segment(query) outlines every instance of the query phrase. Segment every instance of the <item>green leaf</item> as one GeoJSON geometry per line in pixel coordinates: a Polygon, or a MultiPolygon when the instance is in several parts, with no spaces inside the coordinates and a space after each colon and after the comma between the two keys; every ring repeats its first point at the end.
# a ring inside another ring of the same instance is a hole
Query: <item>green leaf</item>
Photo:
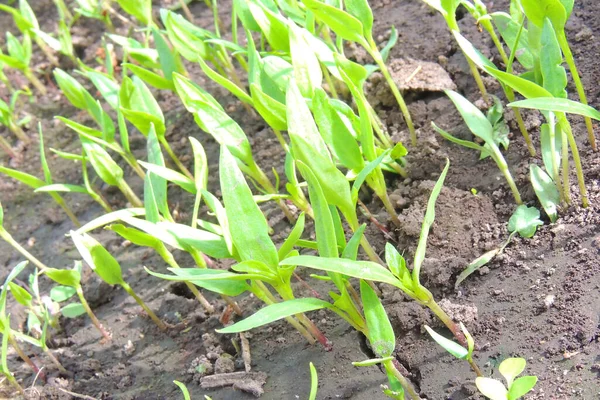
{"type": "Polygon", "coordinates": [[[538,378],[535,376],[522,376],[524,377],[517,378],[512,384],[509,391],[508,396],[508,400],[516,400],[523,396],[533,389],[537,382],[538,378]]]}
{"type": "Polygon", "coordinates": [[[76,293],[76,289],[71,286],[56,286],[51,289],[50,293],[50,297],[54,302],[60,303],[65,301],[72,297],[76,293]]]}
{"type": "Polygon", "coordinates": [[[502,249],[498,248],[489,251],[485,253],[471,262],[458,276],[455,284],[455,288],[459,286],[466,278],[491,261],[502,249]]]}
{"type": "Polygon", "coordinates": [[[474,105],[460,94],[450,90],[446,90],[445,92],[452,101],[463,118],[469,128],[474,135],[482,139],[485,143],[490,145],[494,143],[493,128],[491,124],[484,114],[474,105]]]}
{"type": "Polygon", "coordinates": [[[368,38],[372,36],[373,18],[373,14],[367,0],[344,0],[344,4],[348,13],[353,16],[361,22],[363,27],[363,36],[368,38]]]}
{"type": "Polygon", "coordinates": [[[473,142],[460,139],[453,136],[449,133],[440,128],[432,121],[431,124],[435,131],[436,131],[446,139],[452,142],[468,148],[474,149],[483,153],[484,151],[484,147],[477,144],[473,142]]]}
{"type": "Polygon", "coordinates": [[[137,162],[151,173],[160,177],[170,182],[175,184],[190,193],[195,194],[196,192],[196,185],[193,180],[179,172],[166,167],[141,161],[137,162]]]}
{"type": "Polygon", "coordinates": [[[395,337],[394,332],[386,312],[377,295],[371,287],[364,280],[360,280],[360,286],[361,298],[364,310],[364,314],[368,330],[368,338],[372,349],[376,356],[381,358],[391,356],[395,348],[395,337]]]}
{"type": "Polygon", "coordinates": [[[434,340],[437,343],[449,353],[455,357],[459,359],[466,359],[469,353],[468,350],[463,347],[457,343],[442,336],[437,333],[432,329],[429,326],[425,325],[425,328],[429,334],[434,340]]]}
{"type": "Polygon", "coordinates": [[[177,63],[174,55],[168,44],[165,40],[163,36],[157,29],[153,27],[152,31],[155,44],[159,57],[161,68],[164,78],[168,81],[172,82],[172,76],[173,72],[177,72],[177,63]]]}
{"type": "Polygon", "coordinates": [[[280,102],[265,94],[257,84],[252,83],[250,86],[250,90],[252,97],[254,107],[272,129],[279,130],[279,131],[287,129],[286,112],[286,106],[280,102]]]}
{"type": "Polygon", "coordinates": [[[356,260],[358,253],[358,249],[363,236],[364,232],[366,228],[366,224],[362,224],[354,233],[343,250],[341,257],[347,259],[352,260],[356,260]]]}
{"type": "Polygon", "coordinates": [[[552,180],[550,176],[537,165],[531,164],[530,167],[530,178],[534,190],[544,210],[549,217],[552,223],[556,222],[558,217],[557,208],[560,203],[560,194],[556,185],[552,180]]]}
{"type": "Polygon", "coordinates": [[[425,257],[428,236],[430,228],[435,219],[435,207],[436,201],[442,189],[450,164],[448,159],[445,166],[432,191],[428,201],[427,207],[421,229],[418,245],[414,255],[412,276],[415,283],[419,284],[420,270],[425,257]]]}
{"type": "Polygon", "coordinates": [[[29,292],[20,286],[12,282],[8,282],[8,287],[13,296],[16,301],[22,305],[27,307],[31,306],[33,297],[29,292]]]}
{"type": "Polygon", "coordinates": [[[554,97],[563,98],[567,97],[566,89],[567,83],[567,76],[565,68],[561,65],[563,61],[562,52],[550,20],[545,19],[541,35],[541,45],[539,57],[540,68],[543,80],[543,87],[551,93],[554,97]]]}
{"type": "Polygon", "coordinates": [[[387,283],[399,287],[399,282],[388,269],[376,263],[368,261],[358,261],[343,259],[301,255],[287,258],[281,261],[279,265],[294,265],[307,267],[324,271],[335,272],[345,275],[361,279],[387,283]]]}
{"type": "Polygon", "coordinates": [[[292,153],[295,159],[311,166],[312,170],[323,190],[328,204],[338,206],[351,226],[357,228],[356,214],[350,191],[349,185],[345,177],[333,162],[326,145],[318,131],[309,109],[296,84],[292,82],[288,88],[287,97],[287,109],[288,131],[292,144],[292,153]]]}
{"type": "Polygon", "coordinates": [[[174,380],[173,383],[177,385],[181,391],[184,397],[184,400],[191,400],[191,397],[189,392],[185,384],[181,382],[174,380]]]}
{"type": "Polygon", "coordinates": [[[323,22],[340,37],[344,39],[362,44],[366,44],[363,36],[364,34],[364,27],[360,20],[336,7],[329,5],[317,0],[302,0],[307,9],[314,13],[317,18],[323,22]]]}
{"type": "Polygon", "coordinates": [[[284,242],[281,246],[278,251],[278,257],[280,261],[287,257],[293,249],[297,241],[301,237],[304,230],[305,222],[305,214],[303,211],[299,216],[295,223],[294,227],[284,242]]]}
{"type": "Polygon", "coordinates": [[[315,229],[318,252],[321,257],[327,257],[336,258],[339,256],[337,247],[336,234],[333,219],[323,191],[316,177],[307,165],[300,161],[297,164],[300,172],[308,183],[308,188],[310,201],[315,217],[315,229]]]}
{"type": "Polygon", "coordinates": [[[213,70],[207,65],[203,59],[199,59],[199,63],[204,73],[211,79],[228,90],[241,101],[249,105],[253,105],[253,100],[248,93],[234,83],[228,79],[219,74],[213,70]]]}
{"type": "Polygon", "coordinates": [[[220,294],[233,297],[237,296],[249,290],[250,286],[244,281],[247,279],[261,278],[259,276],[240,274],[236,274],[219,270],[192,268],[185,268],[173,269],[172,273],[177,271],[177,275],[169,275],[156,273],[151,271],[146,268],[146,270],[149,274],[165,280],[189,282],[204,289],[220,294]]]}
{"type": "Polygon", "coordinates": [[[386,62],[387,62],[390,53],[393,48],[396,44],[398,40],[399,36],[397,29],[393,26],[392,25],[391,30],[390,37],[387,42],[385,46],[380,50],[380,53],[385,63],[386,62]]]}
{"type": "Polygon", "coordinates": [[[120,266],[116,259],[98,242],[87,234],[80,234],[71,230],[70,235],[77,249],[84,260],[98,275],[102,280],[111,285],[122,284],[124,283],[120,266]]]}
{"type": "Polygon", "coordinates": [[[135,64],[123,63],[122,66],[125,67],[146,83],[158,89],[169,90],[175,90],[173,82],[149,70],[135,64]]]}
{"type": "MultiPolygon", "coordinates": [[[[491,14],[494,24],[500,33],[504,41],[508,46],[509,49],[514,49],[520,26],[519,20],[512,19],[509,14],[502,12],[496,12],[491,14]]],[[[526,70],[530,70],[534,68],[534,59],[529,46],[528,33],[527,29],[523,28],[516,49],[514,50],[516,58],[526,70]]]]}
{"type": "Polygon", "coordinates": [[[537,227],[543,225],[543,222],[539,219],[540,215],[539,210],[534,207],[529,207],[525,205],[519,205],[509,220],[508,227],[509,232],[518,232],[521,237],[526,238],[531,238],[535,234],[537,227]]]}
{"type": "Polygon", "coordinates": [[[491,400],[507,400],[508,391],[500,381],[491,378],[483,377],[477,377],[475,382],[478,389],[484,396],[491,400]]]}
{"type": "Polygon", "coordinates": [[[209,49],[203,41],[208,37],[207,32],[191,23],[182,16],[176,13],[162,9],[161,12],[162,21],[165,26],[169,40],[177,52],[189,61],[194,62],[199,61],[200,59],[210,57],[209,49]]]}
{"type": "Polygon", "coordinates": [[[52,184],[50,185],[46,185],[38,188],[33,191],[36,192],[61,192],[78,193],[82,193],[87,194],[88,192],[87,188],[79,185],[65,184],[52,184]]]}
{"type": "Polygon", "coordinates": [[[524,100],[516,101],[508,104],[509,107],[525,108],[530,109],[536,109],[542,111],[562,112],[580,115],[600,121],[600,112],[589,106],[575,101],[564,98],[544,97],[538,97],[524,100]]]}
{"type": "MultiPolygon", "coordinates": [[[[155,223],[160,220],[161,214],[168,219],[170,218],[170,213],[167,201],[167,180],[162,176],[149,170],[144,179],[144,204],[146,211],[146,219],[155,223]]],[[[161,167],[165,167],[165,164],[159,141],[152,122],[148,131],[147,142],[148,163],[161,167]]]]}
{"type": "Polygon", "coordinates": [[[293,67],[294,77],[303,96],[308,98],[312,97],[315,89],[321,87],[323,77],[319,61],[309,44],[304,38],[306,34],[311,34],[304,29],[299,27],[294,22],[289,22],[289,31],[290,49],[293,67]]]}
{"type": "Polygon", "coordinates": [[[507,381],[507,386],[510,388],[512,385],[515,378],[523,372],[526,366],[526,360],[522,358],[506,358],[499,366],[499,371],[507,381]]]}
{"type": "Polygon", "coordinates": [[[397,250],[394,245],[388,242],[385,246],[385,256],[386,264],[392,273],[401,281],[408,287],[412,287],[412,282],[410,279],[410,272],[406,266],[406,262],[404,258],[397,250]]]}
{"type": "Polygon", "coordinates": [[[104,148],[84,136],[80,135],[80,139],[87,158],[98,175],[103,181],[112,186],[117,186],[123,178],[123,170],[116,163],[104,148]]]}
{"type": "Polygon", "coordinates": [[[30,174],[6,167],[0,166],[0,172],[25,184],[35,189],[39,188],[46,185],[46,183],[40,179],[30,174]]]}
{"type": "Polygon", "coordinates": [[[559,126],[555,124],[555,118],[553,118],[553,114],[549,111],[549,123],[542,124],[540,132],[540,139],[542,158],[544,166],[547,172],[552,175],[554,174],[554,166],[556,166],[556,172],[560,171],[560,166],[562,143],[562,136],[559,126]],[[554,141],[554,149],[552,146],[552,141],[554,141]],[[553,132],[550,132],[552,128],[553,132]]]}
{"type": "Polygon", "coordinates": [[[217,100],[205,90],[190,79],[178,73],[173,73],[173,80],[176,91],[180,98],[183,104],[190,113],[196,113],[203,105],[203,103],[209,103],[209,105],[216,109],[224,112],[224,110],[217,100]]]}
{"type": "MultiPolygon", "coordinates": [[[[198,250],[212,257],[219,259],[234,257],[229,251],[224,238],[215,234],[185,225],[169,222],[161,222],[155,225],[158,228],[165,231],[172,236],[176,240],[180,247],[187,251],[192,250],[198,250]]],[[[145,228],[146,232],[156,236],[156,230],[145,228]]],[[[162,240],[171,245],[174,245],[170,242],[165,240],[161,237],[162,240]]],[[[124,222],[131,223],[131,219],[126,219],[124,222]]],[[[138,223],[138,228],[143,230],[138,223]]]]}
{"type": "Polygon", "coordinates": [[[545,18],[549,18],[551,20],[552,24],[556,30],[563,30],[567,19],[567,13],[564,7],[559,0],[521,0],[521,4],[524,12],[530,22],[541,28],[542,28],[545,18]]]}
{"type": "Polygon", "coordinates": [[[277,249],[269,236],[269,226],[264,216],[252,198],[252,194],[235,159],[225,146],[221,146],[221,152],[219,168],[220,183],[224,204],[229,221],[240,221],[237,225],[230,230],[233,242],[239,253],[242,261],[253,260],[260,261],[276,271],[278,263],[277,249]]]}
{"type": "Polygon", "coordinates": [[[71,287],[76,288],[80,285],[81,277],[81,273],[76,269],[66,270],[68,269],[61,269],[47,268],[44,272],[45,275],[58,284],[71,287]]]}
{"type": "Polygon", "coordinates": [[[248,0],[247,5],[254,19],[260,28],[265,37],[273,49],[288,53],[290,49],[290,45],[288,33],[288,27],[286,23],[280,15],[266,7],[259,0],[248,0]]]}
{"type": "Polygon", "coordinates": [[[360,172],[357,176],[353,183],[351,193],[353,205],[357,203],[360,188],[369,175],[378,169],[376,168],[383,162],[384,158],[390,154],[391,150],[389,149],[385,151],[375,159],[367,164],[360,172]]]}
{"type": "Polygon", "coordinates": [[[116,110],[119,105],[119,94],[120,86],[112,77],[89,68],[84,71],[85,76],[90,79],[96,88],[102,96],[111,107],[116,110]]]}
{"type": "Polygon", "coordinates": [[[359,362],[352,362],[353,367],[354,366],[361,367],[365,367],[374,366],[383,363],[387,361],[391,361],[395,358],[392,356],[388,357],[374,359],[371,359],[359,362]]]}
{"type": "Polygon", "coordinates": [[[78,302],[74,303],[72,303],[67,305],[61,309],[61,313],[64,317],[69,318],[75,318],[82,315],[86,313],[86,311],[82,304],[78,302]]]}
{"type": "Polygon", "coordinates": [[[145,215],[145,208],[130,208],[128,209],[124,209],[105,214],[89,222],[77,230],[76,232],[80,234],[88,232],[116,221],[118,221],[128,217],[133,217],[138,216],[145,215]]]}
{"type": "Polygon", "coordinates": [[[123,10],[127,13],[135,17],[140,22],[144,25],[148,26],[152,24],[152,0],[117,0],[118,3],[123,10]]]}
{"type": "Polygon", "coordinates": [[[308,400],[316,400],[317,393],[318,389],[318,378],[317,371],[313,363],[311,361],[309,364],[310,368],[311,380],[311,388],[308,400]]]}
{"type": "Polygon", "coordinates": [[[76,107],[80,109],[86,109],[87,105],[84,93],[88,91],[76,80],[71,76],[64,71],[56,67],[53,72],[54,76],[59,87],[67,99],[76,107]]]}
{"type": "Polygon", "coordinates": [[[221,329],[215,331],[223,334],[243,332],[277,321],[281,319],[306,312],[325,308],[329,308],[331,304],[322,300],[314,298],[303,298],[301,299],[295,299],[269,305],[261,309],[248,318],[234,324],[221,329]]]}

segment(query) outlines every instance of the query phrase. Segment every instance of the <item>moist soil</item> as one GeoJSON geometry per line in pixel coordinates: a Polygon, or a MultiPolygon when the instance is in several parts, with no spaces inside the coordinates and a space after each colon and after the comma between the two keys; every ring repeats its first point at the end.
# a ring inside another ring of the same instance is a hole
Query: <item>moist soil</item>
{"type": "MultiPolygon", "coordinates": [[[[365,218],[368,238],[381,256],[388,239],[411,261],[428,197],[447,157],[452,165],[438,201],[421,280],[456,320],[463,321],[477,342],[476,361],[487,376],[498,377],[497,365],[508,356],[526,357],[528,373],[540,379],[529,399],[597,399],[600,395],[599,311],[600,307],[600,267],[597,261],[600,248],[600,162],[587,143],[584,121],[573,117],[573,128],[579,143],[590,200],[590,208],[580,208],[576,185],[572,186],[573,206],[561,211],[559,221],[543,225],[533,239],[514,239],[500,256],[455,288],[456,277],[470,261],[501,244],[508,236],[506,224],[516,205],[499,171],[490,159],[478,161],[478,154],[445,141],[431,130],[430,121],[462,138],[473,139],[452,104],[438,89],[454,85],[472,101],[482,103],[465,61],[448,32],[442,17],[417,0],[373,0],[376,41],[386,42],[391,24],[399,30],[399,40],[388,58],[391,65],[433,65],[434,87],[405,85],[407,102],[418,130],[419,146],[408,148],[408,179],[390,175],[387,183],[403,224],[395,228],[377,198],[362,199],[387,232],[365,218]]],[[[310,385],[309,362],[313,362],[319,373],[319,399],[381,399],[386,377],[377,367],[357,368],[350,363],[373,357],[363,339],[333,313],[322,311],[309,314],[333,343],[332,352],[308,343],[284,321],[248,333],[254,376],[222,389],[201,389],[202,374],[244,371],[236,336],[215,334],[225,304],[210,293],[205,293],[218,312],[207,316],[185,286],[153,278],[142,269],[164,270],[165,264],[150,250],[129,245],[109,231],[99,230],[93,234],[120,260],[126,280],[159,316],[175,327],[163,334],[123,290],[103,284],[86,268],[84,291],[99,319],[112,331],[113,341],[104,344],[88,318],[61,319],[61,330],[53,333],[52,350],[71,374],[62,376],[35,348],[25,348],[36,363],[45,366],[47,381],[37,378],[11,353],[9,365],[32,399],[181,399],[173,379],[186,383],[194,400],[209,394],[213,399],[249,399],[264,389],[263,399],[307,399],[310,385]]],[[[479,399],[468,364],[453,358],[436,345],[422,329],[426,323],[449,335],[430,312],[403,296],[398,290],[382,285],[383,299],[397,336],[396,356],[424,399],[479,399]]],[[[34,254],[52,267],[68,269],[79,256],[67,234],[73,225],[51,199],[0,175],[0,197],[5,208],[5,227],[34,254]]],[[[79,152],[76,135],[52,118],[59,114],[89,124],[89,117],[69,105],[57,88],[43,54],[37,49],[33,57],[49,92],[21,105],[24,115],[32,116],[27,132],[38,141],[34,127],[41,121],[47,147],[79,152]]],[[[600,3],[594,0],[578,0],[566,29],[592,106],[600,104],[597,58],[600,54],[600,3]]],[[[249,135],[255,156],[264,170],[281,169],[284,156],[275,138],[262,121],[248,114],[236,99],[204,77],[199,69],[189,66],[192,78],[210,91],[249,135]]],[[[167,120],[167,138],[187,166],[191,164],[188,135],[203,141],[211,171],[209,189],[218,195],[218,145],[199,129],[173,93],[156,93],[167,120]]],[[[369,97],[393,138],[409,143],[403,119],[382,79],[375,73],[368,86],[369,97]]],[[[505,113],[513,134],[506,159],[526,202],[536,203],[528,180],[528,163],[541,163],[540,157],[531,159],[509,112],[505,113]]],[[[96,65],[104,25],[88,19],[78,22],[73,32],[77,53],[89,65],[96,65]]],[[[14,143],[20,155],[17,159],[2,158],[2,163],[42,176],[37,147],[14,143]]],[[[47,153],[55,182],[82,183],[79,166],[47,153]]],[[[488,56],[499,59],[491,42],[478,28],[470,16],[460,15],[461,30],[488,56]]],[[[101,208],[82,195],[64,196],[83,223],[103,214],[101,208]]],[[[168,197],[177,220],[188,221],[194,199],[172,187],[168,197]]],[[[44,30],[53,31],[58,16],[51,0],[31,1],[44,30]]],[[[267,204],[265,209],[279,243],[291,228],[279,210],[267,204]]],[[[22,258],[5,243],[0,243],[0,279],[22,258]]],[[[201,1],[191,4],[198,25],[211,29],[211,13],[201,1]]],[[[127,206],[120,194],[109,187],[100,188],[115,210],[127,206]]],[[[132,132],[132,149],[141,160],[145,155],[145,141],[139,133],[132,132]]],[[[254,297],[237,298],[246,316],[262,306],[254,297]]],[[[534,113],[524,113],[536,144],[541,118],[534,113]]],[[[312,282],[305,269],[297,272],[325,299],[328,286],[312,282]]],[[[143,182],[126,168],[127,179],[138,194],[143,193],[143,182]]],[[[346,53],[359,62],[370,62],[363,52],[350,45],[346,53]]],[[[13,326],[25,323],[24,310],[11,307],[13,326]]],[[[17,34],[9,16],[0,13],[0,26],[17,34]]],[[[220,2],[221,19],[228,25],[231,3],[220,2]]],[[[315,295],[297,280],[294,287],[298,296],[315,295]]],[[[499,85],[486,78],[487,89],[501,97],[499,85]]],[[[192,267],[192,259],[176,253],[180,266],[192,267]]],[[[489,11],[507,10],[507,1],[496,1],[489,11]]],[[[26,83],[19,74],[8,72],[16,87],[26,83]]],[[[13,394],[5,387],[0,398],[12,398],[13,394]]],[[[62,69],[74,68],[67,60],[60,60],[62,69]]],[[[226,268],[230,265],[215,262],[214,268],[226,268]]],[[[118,32],[128,31],[115,20],[118,32]]],[[[49,283],[43,279],[42,289],[49,290],[49,283]]]]}

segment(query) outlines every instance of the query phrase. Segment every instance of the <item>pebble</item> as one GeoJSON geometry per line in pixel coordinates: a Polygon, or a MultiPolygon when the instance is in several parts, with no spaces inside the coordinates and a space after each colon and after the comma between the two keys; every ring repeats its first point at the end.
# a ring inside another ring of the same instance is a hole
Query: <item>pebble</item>
{"type": "Polygon", "coordinates": [[[575,40],[578,42],[589,40],[593,38],[593,34],[592,30],[588,27],[586,26],[580,31],[575,35],[575,40]]]}

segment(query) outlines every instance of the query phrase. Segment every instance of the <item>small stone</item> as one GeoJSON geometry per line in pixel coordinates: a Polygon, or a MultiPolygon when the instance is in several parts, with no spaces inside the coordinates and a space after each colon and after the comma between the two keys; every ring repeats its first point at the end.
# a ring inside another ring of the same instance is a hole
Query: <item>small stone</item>
{"type": "Polygon", "coordinates": [[[214,367],[215,374],[229,373],[235,371],[235,362],[232,356],[224,352],[215,362],[214,367]]]}
{"type": "Polygon", "coordinates": [[[131,356],[133,355],[135,351],[135,347],[131,340],[128,340],[127,344],[124,347],[124,352],[127,356],[131,356]]]}
{"type": "Polygon", "coordinates": [[[547,295],[544,300],[544,304],[547,310],[548,309],[554,304],[556,296],[554,295],[547,295]]]}
{"type": "Polygon", "coordinates": [[[586,26],[580,31],[575,35],[575,40],[578,42],[589,40],[593,38],[593,34],[592,30],[588,27],[586,26]]]}

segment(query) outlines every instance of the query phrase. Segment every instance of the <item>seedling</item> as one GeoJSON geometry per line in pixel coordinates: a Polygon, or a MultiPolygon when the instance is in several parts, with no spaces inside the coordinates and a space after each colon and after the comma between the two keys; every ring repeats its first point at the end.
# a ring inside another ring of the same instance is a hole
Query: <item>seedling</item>
{"type": "Polygon", "coordinates": [[[3,226],[4,218],[4,212],[1,202],[0,204],[0,237],[4,240],[16,250],[29,260],[39,268],[43,271],[48,268],[45,264],[40,261],[19,244],[12,236],[3,226]]]}
{"type": "Polygon", "coordinates": [[[117,260],[98,242],[87,234],[80,234],[71,230],[70,235],[76,247],[83,259],[101,279],[110,285],[119,285],[139,304],[153,321],[161,330],[165,331],[167,327],[133,290],[123,279],[121,268],[117,260]]]}
{"type": "Polygon", "coordinates": [[[6,127],[17,136],[17,138],[26,144],[31,143],[31,139],[22,129],[20,125],[25,121],[16,121],[17,113],[16,107],[20,95],[32,96],[29,91],[18,90],[14,92],[11,96],[10,102],[8,104],[0,99],[0,125],[4,125],[6,127]]]}
{"type": "Polygon", "coordinates": [[[460,345],[455,342],[448,339],[437,333],[425,324],[425,328],[429,334],[442,348],[455,357],[459,359],[466,360],[478,377],[483,376],[479,368],[473,359],[473,353],[475,344],[473,339],[464,325],[460,322],[460,327],[467,341],[467,348],[460,345]]]}
{"type": "Polygon", "coordinates": [[[6,32],[6,37],[8,54],[5,54],[0,51],[0,61],[12,68],[14,68],[22,72],[25,76],[36,88],[42,95],[45,95],[47,91],[45,86],[34,74],[30,66],[32,50],[31,36],[27,33],[23,33],[23,41],[19,42],[10,32],[6,32]]]}
{"type": "Polygon", "coordinates": [[[396,99],[401,110],[410,133],[412,144],[415,145],[417,140],[414,126],[408,109],[400,91],[390,74],[379,50],[372,36],[373,20],[373,15],[367,0],[345,1],[346,11],[340,9],[326,3],[315,0],[302,0],[308,10],[312,11],[316,17],[324,23],[342,39],[358,43],[369,53],[382,72],[396,99]]]}
{"type": "Polygon", "coordinates": [[[475,143],[456,138],[436,125],[432,122],[433,128],[445,138],[462,146],[480,151],[484,155],[489,155],[495,162],[507,181],[517,204],[522,204],[521,196],[511,174],[505,159],[498,146],[498,137],[495,133],[494,127],[482,112],[465,98],[456,92],[448,90],[446,93],[458,110],[471,132],[485,142],[485,147],[475,143]]]}
{"type": "Polygon", "coordinates": [[[76,261],[72,270],[48,268],[43,271],[46,276],[60,285],[56,288],[61,288],[60,293],[56,293],[55,301],[62,299],[66,300],[75,293],[76,293],[81,303],[72,302],[67,306],[62,308],[62,314],[66,317],[75,317],[81,314],[83,308],[83,313],[87,313],[94,325],[102,335],[105,341],[111,341],[111,335],[103,326],[93,312],[85,298],[81,284],[81,277],[82,265],[81,261],[76,261]],[[71,296],[66,296],[70,292],[71,296]]]}
{"type": "Polygon", "coordinates": [[[532,390],[536,385],[538,378],[535,376],[524,376],[517,378],[524,370],[526,366],[526,360],[522,358],[507,358],[499,365],[499,371],[506,380],[506,387],[500,380],[484,377],[478,377],[475,382],[478,389],[484,396],[491,400],[517,400],[532,390]]]}
{"type": "MultiPolygon", "coordinates": [[[[13,387],[22,395],[26,395],[23,389],[17,381],[8,366],[7,358],[8,354],[9,336],[8,334],[2,334],[2,346],[0,350],[0,373],[2,373],[13,387]]],[[[0,325],[3,327],[10,326],[10,315],[7,315],[0,319],[0,325]]]]}
{"type": "Polygon", "coordinates": [[[318,389],[318,376],[317,371],[313,363],[311,362],[309,363],[311,378],[311,387],[308,400],[316,400],[317,393],[318,389]]]}

